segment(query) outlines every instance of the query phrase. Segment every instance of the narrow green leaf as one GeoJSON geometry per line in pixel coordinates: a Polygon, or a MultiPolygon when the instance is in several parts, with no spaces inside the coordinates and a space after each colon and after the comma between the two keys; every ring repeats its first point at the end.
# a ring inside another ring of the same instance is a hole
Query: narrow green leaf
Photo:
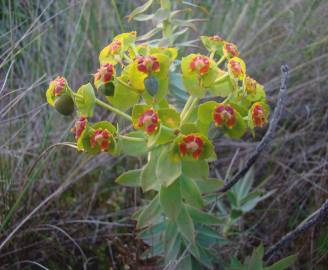
{"type": "Polygon", "coordinates": [[[137,169],[135,170],[131,170],[124,173],[119,176],[115,181],[118,184],[130,187],[137,187],[141,185],[140,176],[142,171],[141,169],[137,169]]]}
{"type": "Polygon", "coordinates": [[[135,16],[140,14],[144,12],[152,5],[153,1],[154,0],[148,0],[147,2],[140,6],[139,6],[135,9],[127,16],[129,22],[130,21],[135,17],[135,16]]]}
{"type": "Polygon", "coordinates": [[[188,241],[193,243],[195,240],[195,231],[193,221],[185,207],[182,207],[176,221],[178,228],[183,237],[188,241]]]}
{"type": "Polygon", "coordinates": [[[224,220],[220,219],[212,214],[207,213],[200,210],[194,207],[188,205],[184,205],[187,210],[189,214],[194,221],[195,223],[199,223],[208,225],[223,224],[224,222],[224,220]]]}
{"type": "Polygon", "coordinates": [[[139,229],[153,224],[156,222],[158,222],[159,217],[161,214],[161,209],[158,195],[156,195],[152,201],[143,209],[138,217],[137,224],[137,228],[139,229]]]}
{"type": "Polygon", "coordinates": [[[289,267],[294,264],[295,260],[297,259],[297,255],[293,255],[286,257],[270,266],[269,267],[265,267],[264,270],[283,270],[289,267]]]}
{"type": "Polygon", "coordinates": [[[163,186],[161,186],[160,193],[159,192],[161,206],[165,214],[172,220],[176,220],[181,208],[181,199],[180,184],[178,180],[173,183],[167,187],[163,186]]]}
{"type": "Polygon", "coordinates": [[[140,177],[141,179],[141,186],[144,192],[151,190],[158,190],[159,188],[159,180],[156,176],[157,162],[162,149],[161,148],[157,148],[150,152],[149,154],[149,158],[148,162],[143,168],[143,170],[140,177]]]}

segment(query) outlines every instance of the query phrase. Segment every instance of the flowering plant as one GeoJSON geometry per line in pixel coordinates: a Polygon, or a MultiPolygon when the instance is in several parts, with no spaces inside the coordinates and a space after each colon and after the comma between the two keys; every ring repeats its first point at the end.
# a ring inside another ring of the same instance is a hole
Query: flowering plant
{"type": "Polygon", "coordinates": [[[89,83],[81,86],[76,92],[70,88],[65,78],[59,76],[51,82],[46,94],[49,105],[64,115],[70,115],[76,110],[78,117],[72,130],[75,136],[77,149],[88,154],[97,154],[103,152],[114,155],[148,156],[147,162],[142,168],[126,171],[116,179],[117,183],[130,187],[141,187],[144,192],[153,190],[155,195],[149,203],[134,214],[141,237],[146,239],[147,229],[157,227],[164,236],[162,243],[166,260],[170,260],[179,253],[180,248],[188,246],[192,257],[209,267],[211,260],[203,260],[211,255],[202,242],[213,238],[213,233],[209,226],[223,223],[222,219],[203,210],[206,203],[202,194],[218,190],[223,184],[223,180],[209,178],[209,162],[218,159],[213,143],[213,131],[218,131],[225,136],[235,139],[243,137],[248,129],[255,137],[255,129],[263,126],[268,122],[269,108],[263,86],[248,75],[245,62],[240,58],[237,46],[217,36],[202,36],[201,40],[209,54],[189,54],[178,61],[178,50],[174,48],[157,47],[136,43],[136,32],[119,34],[112,42],[101,51],[99,57],[100,67],[94,75],[93,85],[89,83]],[[130,123],[134,130],[123,134],[118,124],[105,121],[93,123],[92,119],[96,105],[115,113],[130,123]],[[176,108],[170,102],[172,72],[189,95],[182,109],[176,108]],[[174,69],[180,65],[181,74],[174,69]]]}

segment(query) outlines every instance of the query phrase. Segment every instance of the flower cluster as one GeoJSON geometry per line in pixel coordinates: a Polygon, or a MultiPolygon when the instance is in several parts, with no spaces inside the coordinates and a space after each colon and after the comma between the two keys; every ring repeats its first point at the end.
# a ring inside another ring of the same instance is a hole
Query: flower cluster
{"type": "Polygon", "coordinates": [[[72,129],[76,140],[78,149],[91,154],[105,152],[115,155],[119,153],[132,154],[142,154],[160,149],[168,155],[157,159],[167,162],[172,162],[172,166],[182,166],[183,162],[188,161],[210,160],[216,157],[213,144],[209,137],[209,133],[214,129],[231,138],[241,138],[249,129],[254,136],[255,127],[263,127],[268,121],[269,111],[263,86],[247,74],[246,64],[240,57],[240,53],[237,46],[219,36],[202,36],[201,39],[209,55],[194,53],[181,58],[181,77],[175,69],[176,79],[175,85],[183,88],[189,93],[189,97],[183,109],[179,110],[169,103],[167,97],[169,89],[171,73],[174,69],[170,66],[177,57],[178,53],[176,48],[165,48],[136,43],[136,32],[119,34],[99,54],[99,67],[94,74],[93,84],[104,100],[98,99],[91,83],[82,86],[75,92],[69,87],[65,78],[59,76],[51,82],[47,92],[47,97],[49,104],[65,115],[72,113],[72,108],[77,110],[79,116],[72,129]],[[112,123],[104,121],[92,124],[88,121],[93,117],[95,104],[116,113],[132,123],[135,131],[123,135],[112,123]],[[202,103],[199,101],[206,96],[211,100],[202,103]],[[210,97],[214,97],[221,102],[213,101],[210,97]],[[131,110],[131,115],[127,113],[131,110]]]}

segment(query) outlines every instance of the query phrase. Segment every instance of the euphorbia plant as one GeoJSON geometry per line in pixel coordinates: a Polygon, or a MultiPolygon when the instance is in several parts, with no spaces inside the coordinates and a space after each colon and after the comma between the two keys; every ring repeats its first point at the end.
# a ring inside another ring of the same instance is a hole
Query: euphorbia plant
{"type": "Polygon", "coordinates": [[[208,51],[206,55],[200,53],[190,54],[178,60],[178,51],[174,48],[154,47],[147,44],[136,44],[136,32],[119,34],[112,42],[101,51],[99,56],[100,66],[94,75],[94,88],[91,83],[83,85],[75,92],[69,86],[65,78],[59,77],[52,81],[47,91],[47,99],[49,104],[65,115],[70,114],[76,109],[78,117],[72,130],[75,136],[78,150],[90,154],[105,152],[111,155],[147,156],[147,162],[143,167],[125,172],[115,181],[122,185],[133,187],[141,187],[144,192],[153,191],[154,198],[134,214],[141,237],[147,242],[147,235],[150,229],[156,230],[160,237],[159,254],[163,254],[167,263],[173,260],[187,248],[190,260],[196,260],[210,268],[212,264],[210,252],[204,243],[213,242],[214,233],[210,226],[223,223],[223,219],[204,211],[206,203],[202,194],[214,191],[224,184],[221,179],[210,179],[208,162],[218,159],[213,145],[213,130],[219,131],[226,136],[232,138],[242,138],[248,129],[254,135],[255,128],[264,126],[268,120],[269,111],[263,86],[247,75],[246,65],[240,57],[237,46],[217,36],[202,36],[201,40],[208,51]],[[169,103],[170,87],[170,73],[174,72],[173,63],[181,65],[181,79],[185,89],[189,96],[182,110],[169,103]],[[93,123],[92,118],[96,104],[115,113],[131,123],[130,131],[123,134],[117,123],[105,121],[93,123]]]}

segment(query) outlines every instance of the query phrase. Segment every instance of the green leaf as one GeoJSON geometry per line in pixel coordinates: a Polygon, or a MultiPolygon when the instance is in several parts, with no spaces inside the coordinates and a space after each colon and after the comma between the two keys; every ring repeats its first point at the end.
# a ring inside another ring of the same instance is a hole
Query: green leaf
{"type": "Polygon", "coordinates": [[[178,228],[183,237],[188,241],[193,243],[195,240],[195,231],[193,222],[188,212],[185,207],[182,207],[176,221],[178,228]]]}
{"type": "Polygon", "coordinates": [[[137,187],[141,185],[140,177],[142,170],[140,169],[134,169],[136,170],[131,170],[124,173],[119,176],[115,181],[117,183],[124,186],[133,187],[137,187]]]}
{"type": "Polygon", "coordinates": [[[163,109],[159,109],[158,111],[158,115],[161,122],[162,123],[166,126],[170,128],[178,128],[180,124],[180,113],[174,109],[170,108],[165,108],[163,109]]]}
{"type": "Polygon", "coordinates": [[[264,254],[264,251],[263,244],[262,244],[256,248],[253,252],[248,264],[248,270],[262,270],[263,268],[263,263],[262,259],[264,254]]]}
{"type": "Polygon", "coordinates": [[[205,247],[208,247],[212,245],[217,244],[222,245],[228,243],[229,241],[219,234],[219,232],[215,230],[208,226],[203,225],[199,225],[201,226],[196,227],[197,235],[197,242],[201,245],[205,247]]]}
{"type": "Polygon", "coordinates": [[[162,214],[158,195],[156,195],[150,203],[143,209],[138,217],[137,224],[137,228],[139,229],[147,226],[152,225],[156,222],[158,222],[159,216],[162,214]]]}
{"type": "MultiPolygon", "coordinates": [[[[125,138],[120,137],[120,147],[124,154],[131,156],[138,156],[146,154],[148,151],[146,140],[144,142],[136,141],[132,141],[125,138]]],[[[140,131],[133,131],[131,132],[126,134],[126,136],[133,138],[140,138],[145,139],[145,137],[144,132],[140,131]]]]}
{"type": "Polygon", "coordinates": [[[210,125],[213,121],[213,112],[218,103],[214,101],[209,101],[200,105],[198,109],[198,121],[197,123],[201,133],[207,136],[210,125]]]}
{"type": "Polygon", "coordinates": [[[149,137],[147,145],[149,148],[155,145],[159,145],[166,144],[174,140],[176,136],[174,130],[163,125],[160,125],[159,130],[155,133],[150,136],[149,137]]]}
{"type": "Polygon", "coordinates": [[[159,157],[157,164],[156,174],[158,179],[161,181],[162,185],[166,186],[166,187],[173,183],[181,174],[182,170],[181,169],[181,161],[176,159],[173,159],[171,152],[169,148],[165,147],[162,151],[159,157]]]}
{"type": "Polygon", "coordinates": [[[217,191],[220,188],[224,185],[224,181],[220,179],[209,179],[205,180],[201,179],[202,180],[197,180],[196,183],[201,193],[208,193],[217,191]]]}
{"type": "Polygon", "coordinates": [[[264,268],[264,270],[283,270],[293,265],[297,258],[297,255],[292,255],[287,257],[286,257],[270,266],[264,268]]]}
{"type": "Polygon", "coordinates": [[[76,94],[80,96],[75,97],[75,103],[79,112],[80,115],[83,115],[88,117],[92,117],[95,105],[96,98],[95,95],[94,90],[91,84],[89,83],[84,85],[82,85],[78,90],[76,94]]]}
{"type": "Polygon", "coordinates": [[[199,160],[195,161],[182,161],[182,170],[183,174],[191,178],[196,179],[206,179],[208,178],[209,170],[209,166],[207,161],[205,160],[199,160]]]}
{"type": "Polygon", "coordinates": [[[196,208],[188,205],[184,205],[187,210],[189,214],[194,221],[194,222],[203,224],[210,225],[222,224],[225,222],[221,219],[212,214],[207,213],[196,208]]]}
{"type": "Polygon", "coordinates": [[[230,76],[227,76],[227,73],[219,71],[217,81],[214,82],[209,89],[209,91],[212,95],[222,97],[226,97],[233,93],[233,85],[231,81],[230,76]]]}
{"type": "Polygon", "coordinates": [[[140,97],[140,93],[137,92],[132,89],[125,84],[123,83],[125,79],[124,80],[122,75],[121,77],[117,78],[114,83],[115,87],[114,96],[110,96],[106,97],[113,105],[113,106],[118,108],[122,110],[126,110],[130,108],[135,104],[137,103],[140,97]]]}
{"type": "Polygon", "coordinates": [[[159,180],[156,175],[156,171],[158,159],[162,149],[159,147],[153,150],[153,151],[149,153],[149,157],[148,162],[143,168],[143,170],[141,174],[141,186],[143,191],[145,192],[151,190],[159,190],[159,180]]]}
{"type": "Polygon", "coordinates": [[[175,260],[176,260],[177,257],[179,253],[181,242],[178,231],[177,226],[174,222],[168,219],[167,221],[166,219],[164,238],[165,261],[165,265],[175,260]]]}
{"type": "Polygon", "coordinates": [[[130,21],[135,17],[135,16],[140,14],[146,11],[147,11],[148,8],[152,5],[153,1],[154,0],[148,0],[147,2],[133,10],[127,17],[129,22],[130,21]]]}
{"type": "Polygon", "coordinates": [[[160,203],[162,208],[164,212],[168,217],[170,219],[174,221],[177,217],[180,211],[182,202],[181,203],[181,199],[180,184],[178,180],[173,183],[167,187],[163,186],[161,186],[160,193],[160,203]]]}
{"type": "Polygon", "coordinates": [[[181,194],[187,203],[197,208],[199,208],[203,207],[203,202],[202,197],[197,185],[193,180],[193,179],[186,177],[182,174],[177,182],[181,182],[180,183],[181,194]]]}

